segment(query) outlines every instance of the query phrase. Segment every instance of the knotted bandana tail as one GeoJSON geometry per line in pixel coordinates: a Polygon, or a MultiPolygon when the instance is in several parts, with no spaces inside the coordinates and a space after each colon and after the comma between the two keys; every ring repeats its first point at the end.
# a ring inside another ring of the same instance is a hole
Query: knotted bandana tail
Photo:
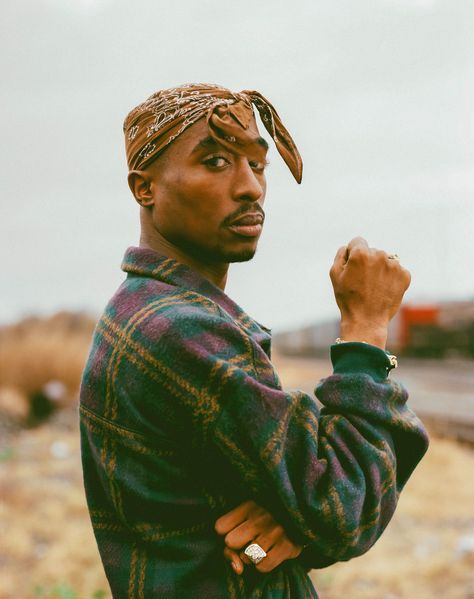
{"type": "Polygon", "coordinates": [[[290,134],[283,124],[277,112],[270,102],[257,91],[244,91],[243,93],[249,95],[253,104],[255,105],[259,113],[261,119],[266,129],[271,136],[279,153],[287,165],[297,182],[301,184],[303,166],[301,157],[297,148],[290,134]]]}

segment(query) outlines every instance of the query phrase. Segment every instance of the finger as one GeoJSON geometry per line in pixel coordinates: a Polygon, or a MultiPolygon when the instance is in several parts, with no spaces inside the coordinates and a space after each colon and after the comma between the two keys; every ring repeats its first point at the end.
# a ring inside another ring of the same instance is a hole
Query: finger
{"type": "Polygon", "coordinates": [[[346,263],[348,256],[348,246],[343,246],[338,249],[338,250],[335,256],[333,265],[336,267],[341,267],[346,263]]]}
{"type": "Polygon", "coordinates": [[[349,243],[347,247],[349,252],[349,253],[355,248],[368,249],[369,247],[367,241],[362,237],[354,237],[349,243]]]}
{"type": "Polygon", "coordinates": [[[374,248],[370,248],[369,252],[373,257],[381,263],[390,265],[392,263],[398,264],[395,260],[389,259],[389,257],[388,253],[383,250],[378,249],[374,248]]]}
{"type": "Polygon", "coordinates": [[[402,267],[401,266],[401,270],[404,277],[405,285],[405,291],[408,289],[411,283],[411,275],[410,271],[402,267]]]}
{"type": "MultiPolygon", "coordinates": [[[[401,283],[403,287],[403,293],[405,293],[409,287],[411,283],[411,272],[406,269],[397,263],[395,266],[389,265],[389,268],[395,276],[398,276],[401,283]]],[[[393,262],[393,260],[388,260],[389,263],[393,262]]]]}
{"type": "Polygon", "coordinates": [[[252,501],[248,501],[241,504],[218,519],[215,524],[215,529],[218,534],[225,535],[240,524],[245,521],[250,512],[255,508],[256,504],[252,501]]]}
{"type": "Polygon", "coordinates": [[[226,545],[233,549],[240,549],[250,543],[260,533],[268,531],[274,522],[271,517],[267,512],[263,512],[262,515],[250,518],[232,530],[226,535],[225,540],[226,545]]]}
{"type": "Polygon", "coordinates": [[[352,239],[349,243],[347,247],[347,263],[351,263],[357,260],[363,259],[368,257],[371,251],[365,239],[361,237],[357,237],[352,239]]]}
{"type": "Polygon", "coordinates": [[[267,552],[267,556],[258,564],[254,567],[262,573],[267,573],[273,570],[283,562],[289,559],[292,559],[298,556],[301,552],[302,548],[294,544],[286,538],[277,543],[276,545],[267,552]]]}
{"type": "MultiPolygon", "coordinates": [[[[250,542],[246,544],[246,547],[254,543],[258,544],[263,551],[268,554],[269,549],[272,545],[272,541],[267,540],[273,536],[270,533],[264,537],[264,536],[260,535],[254,539],[250,542]]],[[[250,558],[245,554],[245,549],[240,552],[240,556],[243,561],[247,564],[254,564],[250,558]]],[[[285,534],[283,528],[278,526],[283,532],[283,536],[285,534]]],[[[281,538],[281,536],[278,537],[281,538]]]]}
{"type": "Polygon", "coordinates": [[[347,246],[343,246],[338,249],[332,265],[329,272],[331,280],[334,284],[346,263],[347,261],[348,253],[347,246]]]}
{"type": "Polygon", "coordinates": [[[386,266],[389,271],[395,273],[398,271],[402,271],[403,270],[401,266],[399,261],[392,258],[391,259],[389,255],[387,255],[386,262],[386,266]]]}
{"type": "MultiPolygon", "coordinates": [[[[251,541],[257,544],[264,550],[267,555],[261,563],[264,561],[269,564],[267,572],[269,571],[287,559],[295,557],[301,553],[302,548],[292,543],[287,537],[283,527],[278,525],[272,527],[267,534],[261,534],[251,541]],[[267,561],[269,555],[272,557],[267,561]]],[[[254,564],[243,551],[240,554],[241,559],[248,564],[254,564]]]]}
{"type": "Polygon", "coordinates": [[[286,534],[282,526],[276,525],[269,530],[261,533],[257,536],[253,542],[257,543],[264,551],[268,553],[276,544],[280,542],[284,539],[287,539],[286,534]]]}
{"type": "Polygon", "coordinates": [[[230,562],[233,569],[239,575],[243,573],[244,569],[244,564],[238,553],[234,551],[227,547],[224,550],[224,557],[230,562]]]}
{"type": "Polygon", "coordinates": [[[390,253],[386,253],[387,265],[393,269],[397,269],[398,268],[403,272],[410,274],[408,270],[404,267],[403,267],[400,259],[398,255],[396,254],[390,253]]]}
{"type": "Polygon", "coordinates": [[[384,252],[387,267],[392,271],[399,271],[404,283],[405,292],[409,286],[411,282],[411,275],[410,271],[403,267],[397,255],[387,254],[384,252]],[[396,256],[395,258],[392,256],[396,256]]]}
{"type": "Polygon", "coordinates": [[[244,552],[245,551],[241,551],[239,554],[240,559],[241,559],[244,564],[249,565],[253,564],[253,563],[250,559],[244,552]]]}

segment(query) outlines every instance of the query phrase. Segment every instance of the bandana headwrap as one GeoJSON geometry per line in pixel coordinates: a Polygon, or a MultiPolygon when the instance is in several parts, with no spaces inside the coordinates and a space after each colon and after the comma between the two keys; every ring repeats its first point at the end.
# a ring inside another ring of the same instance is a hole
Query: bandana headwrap
{"type": "Polygon", "coordinates": [[[206,117],[210,136],[231,151],[243,151],[248,143],[255,141],[258,132],[253,125],[252,118],[254,114],[252,104],[257,108],[264,126],[274,141],[277,149],[298,183],[302,177],[302,160],[293,140],[281,121],[274,107],[258,92],[245,90],[235,94],[228,89],[212,84],[187,84],[174,88],[158,91],[131,111],[125,119],[124,127],[127,161],[130,170],[141,170],[150,163],[171,143],[190,126],[203,117],[206,117]]]}

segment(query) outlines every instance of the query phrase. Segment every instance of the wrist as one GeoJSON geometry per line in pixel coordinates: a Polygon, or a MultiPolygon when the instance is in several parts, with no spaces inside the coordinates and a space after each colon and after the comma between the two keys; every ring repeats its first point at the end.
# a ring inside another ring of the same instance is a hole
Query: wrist
{"type": "Polygon", "coordinates": [[[340,335],[343,340],[347,342],[364,342],[375,346],[385,350],[388,333],[388,324],[357,323],[350,321],[341,320],[340,329],[340,335]]]}

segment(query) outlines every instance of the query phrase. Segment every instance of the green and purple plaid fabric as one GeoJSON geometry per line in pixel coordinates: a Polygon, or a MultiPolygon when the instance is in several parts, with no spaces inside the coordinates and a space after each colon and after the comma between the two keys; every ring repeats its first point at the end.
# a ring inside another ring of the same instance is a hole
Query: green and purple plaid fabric
{"type": "Polygon", "coordinates": [[[401,386],[386,378],[388,359],[384,351],[360,343],[332,347],[334,373],[319,383],[315,393],[324,406],[320,411],[314,397],[299,391],[284,391],[270,361],[270,335],[215,286],[188,267],[145,248],[129,248],[122,267],[129,274],[105,310],[97,326],[81,389],[81,433],[85,488],[95,536],[113,594],[115,598],[218,599],[251,599],[316,598],[306,570],[360,555],[372,546],[392,517],[400,490],[425,452],[428,440],[422,425],[406,405],[407,394],[401,386]],[[300,558],[289,561],[265,576],[248,567],[242,577],[235,575],[223,556],[223,540],[214,531],[214,521],[221,515],[249,498],[269,510],[294,540],[307,546],[300,558]]]}

